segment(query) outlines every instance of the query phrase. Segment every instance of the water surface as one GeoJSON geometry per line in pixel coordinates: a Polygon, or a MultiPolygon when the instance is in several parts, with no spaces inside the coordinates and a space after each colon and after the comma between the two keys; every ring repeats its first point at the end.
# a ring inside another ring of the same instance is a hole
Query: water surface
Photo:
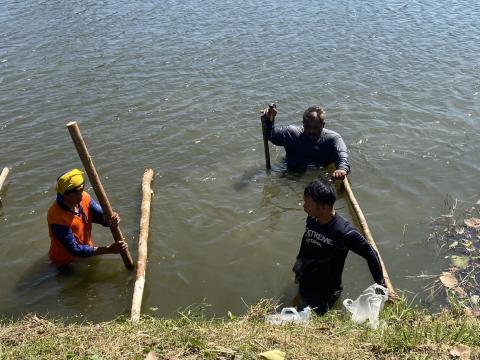
{"type": "MultiPolygon", "coordinates": [[[[395,286],[429,305],[423,289],[428,281],[411,277],[423,274],[439,274],[448,263],[425,241],[431,231],[431,219],[441,215],[446,194],[467,202],[478,201],[480,84],[479,5],[473,1],[408,2],[316,1],[237,2],[189,1],[173,2],[85,1],[79,2],[5,0],[0,5],[0,166],[12,167],[0,212],[0,255],[0,314],[17,317],[29,311],[98,321],[129,312],[134,275],[126,271],[119,256],[108,256],[81,262],[70,276],[60,276],[47,264],[48,238],[45,213],[54,198],[54,180],[65,171],[81,165],[64,124],[72,120],[78,121],[113,207],[122,214],[122,227],[136,259],[142,171],[149,166],[155,170],[147,278],[143,312],[169,316],[187,305],[207,301],[215,314],[240,313],[262,297],[289,299],[294,292],[292,266],[300,244],[305,217],[301,204],[303,187],[319,174],[315,170],[299,176],[265,172],[258,110],[273,100],[279,104],[278,124],[300,123],[303,110],[314,103],[327,108],[327,127],[341,133],[349,148],[352,166],[351,185],[362,207],[395,286]]],[[[363,260],[350,254],[344,273],[345,296],[355,297],[373,281],[363,260]]],[[[97,244],[110,244],[110,231],[97,226],[93,233],[97,244]]],[[[281,163],[283,148],[271,148],[272,162],[281,163]]],[[[352,218],[344,198],[339,198],[338,211],[352,218]]]]}

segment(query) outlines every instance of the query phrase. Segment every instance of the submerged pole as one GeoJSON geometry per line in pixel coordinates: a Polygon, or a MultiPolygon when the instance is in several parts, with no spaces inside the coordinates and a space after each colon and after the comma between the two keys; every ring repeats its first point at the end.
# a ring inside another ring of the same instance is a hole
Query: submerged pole
{"type": "Polygon", "coordinates": [[[149,233],[150,211],[151,198],[153,194],[150,184],[151,184],[154,174],[153,169],[146,169],[143,176],[142,185],[142,201],[141,208],[140,233],[138,243],[138,251],[137,270],[131,309],[131,319],[134,323],[140,319],[141,308],[144,288],[145,280],[147,257],[147,245],[149,233]]]}
{"type": "MultiPolygon", "coordinates": [[[[112,218],[113,211],[96,170],[80,131],[77,122],[73,121],[67,124],[67,127],[87,174],[99,202],[108,219],[112,218]]],[[[121,253],[124,263],[127,269],[131,270],[134,268],[132,258],[128,249],[121,253]]],[[[124,240],[123,235],[118,225],[111,225],[110,229],[114,239],[116,242],[124,240]]]]}
{"type": "Polygon", "coordinates": [[[377,253],[382,267],[383,274],[385,281],[389,294],[389,298],[392,299],[398,298],[394,288],[393,287],[389,276],[379,251],[372,236],[366,220],[362,211],[354,195],[347,177],[345,177],[342,182],[347,194],[348,199],[357,217],[365,237],[369,243],[374,249],[377,253]]]}

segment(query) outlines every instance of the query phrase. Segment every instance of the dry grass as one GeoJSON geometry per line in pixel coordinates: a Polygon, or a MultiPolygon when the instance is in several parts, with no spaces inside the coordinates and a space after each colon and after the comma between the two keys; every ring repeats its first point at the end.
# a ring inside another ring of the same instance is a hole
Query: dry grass
{"type": "Polygon", "coordinates": [[[382,315],[385,326],[375,330],[351,322],[343,312],[333,311],[322,317],[316,317],[307,325],[270,326],[265,324],[263,317],[274,309],[275,304],[270,301],[263,301],[252,307],[246,315],[227,319],[205,319],[202,307],[187,310],[174,319],[163,319],[143,317],[140,322],[135,324],[124,318],[98,324],[65,324],[59,321],[51,321],[31,315],[18,322],[4,323],[0,328],[0,359],[144,359],[150,351],[154,351],[160,359],[256,359],[261,352],[273,349],[280,349],[286,353],[288,359],[450,359],[450,348],[461,343],[470,347],[473,358],[480,358],[480,325],[478,320],[470,317],[459,308],[454,311],[431,314],[422,309],[409,307],[404,299],[393,305],[387,306],[382,315]]]}

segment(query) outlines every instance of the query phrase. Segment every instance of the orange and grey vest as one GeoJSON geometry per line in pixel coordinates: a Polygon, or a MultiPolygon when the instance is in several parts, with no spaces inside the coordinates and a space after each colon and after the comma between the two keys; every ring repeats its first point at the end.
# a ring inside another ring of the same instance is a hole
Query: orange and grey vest
{"type": "Polygon", "coordinates": [[[80,203],[81,209],[80,214],[75,214],[74,212],[66,210],[59,205],[57,201],[54,201],[48,211],[47,218],[49,230],[49,235],[51,240],[51,244],[49,252],[49,257],[52,263],[57,266],[61,266],[73,262],[76,258],[69,253],[62,244],[55,236],[50,225],[54,224],[64,226],[70,228],[78,244],[93,246],[93,243],[91,238],[92,220],[90,209],[91,196],[84,192],[80,203]]]}

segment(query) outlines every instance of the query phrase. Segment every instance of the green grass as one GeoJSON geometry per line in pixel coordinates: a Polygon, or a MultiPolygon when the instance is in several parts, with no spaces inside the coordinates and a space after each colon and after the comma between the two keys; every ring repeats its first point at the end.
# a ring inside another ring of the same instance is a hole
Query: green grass
{"type": "Polygon", "coordinates": [[[264,323],[265,315],[273,311],[275,306],[273,302],[264,300],[254,306],[243,316],[230,316],[226,319],[209,319],[204,316],[204,307],[189,308],[171,320],[145,316],[136,324],[121,316],[113,321],[96,324],[66,324],[58,320],[49,320],[30,315],[17,322],[3,322],[0,328],[0,359],[144,359],[151,350],[161,359],[258,359],[258,354],[267,350],[278,349],[286,352],[288,359],[450,359],[449,351],[454,345],[462,344],[471,347],[472,358],[480,358],[480,322],[468,314],[461,305],[450,310],[433,314],[422,308],[409,306],[404,298],[393,304],[387,305],[382,314],[383,325],[376,330],[350,321],[348,315],[342,311],[332,311],[322,317],[316,317],[307,325],[270,326],[264,323]]]}

